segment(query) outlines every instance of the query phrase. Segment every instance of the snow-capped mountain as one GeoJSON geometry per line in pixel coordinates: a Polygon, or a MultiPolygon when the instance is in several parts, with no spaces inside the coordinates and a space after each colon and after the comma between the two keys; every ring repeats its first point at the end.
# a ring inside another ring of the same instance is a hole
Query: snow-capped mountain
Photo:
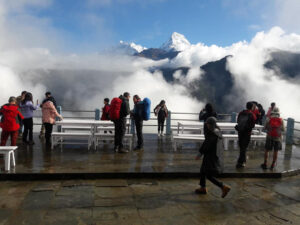
{"type": "Polygon", "coordinates": [[[125,42],[121,40],[119,44],[118,49],[125,52],[126,54],[133,55],[137,53],[143,52],[142,51],[147,49],[147,48],[140,45],[138,45],[132,42],[130,43],[125,42]]]}
{"type": "Polygon", "coordinates": [[[183,51],[189,47],[190,47],[191,44],[190,43],[185,37],[185,36],[176,32],[173,32],[173,33],[168,41],[163,44],[160,48],[166,51],[183,51]]]}

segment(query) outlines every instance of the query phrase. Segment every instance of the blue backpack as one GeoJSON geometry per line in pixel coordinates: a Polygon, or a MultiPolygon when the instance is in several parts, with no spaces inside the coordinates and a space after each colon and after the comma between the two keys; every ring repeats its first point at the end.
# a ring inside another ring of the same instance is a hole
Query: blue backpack
{"type": "Polygon", "coordinates": [[[147,121],[148,120],[150,119],[151,103],[151,100],[148,98],[144,98],[143,103],[144,107],[143,116],[143,120],[147,121]]]}

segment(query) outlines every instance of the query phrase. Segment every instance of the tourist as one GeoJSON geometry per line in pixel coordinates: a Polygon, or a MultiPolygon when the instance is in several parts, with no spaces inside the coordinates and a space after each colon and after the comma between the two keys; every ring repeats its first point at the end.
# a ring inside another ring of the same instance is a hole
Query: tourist
{"type": "Polygon", "coordinates": [[[257,124],[262,125],[263,123],[264,118],[265,114],[265,110],[264,110],[262,105],[260,104],[257,105],[259,113],[259,117],[257,119],[257,124]]]}
{"type": "Polygon", "coordinates": [[[255,118],[255,123],[258,124],[258,120],[260,116],[260,113],[257,106],[259,104],[255,101],[253,101],[252,104],[252,113],[255,115],[254,120],[255,118]]]}
{"type": "Polygon", "coordinates": [[[266,117],[269,118],[271,114],[272,110],[273,112],[274,107],[276,107],[276,103],[274,102],[272,102],[271,105],[268,110],[266,117]]]}
{"type": "Polygon", "coordinates": [[[283,119],[281,118],[280,117],[279,109],[276,107],[274,107],[272,112],[270,114],[270,118],[269,116],[266,120],[265,127],[264,127],[267,132],[265,147],[264,163],[262,164],[261,165],[262,169],[267,169],[268,153],[273,150],[273,161],[271,165],[270,169],[273,169],[276,165],[278,153],[278,151],[282,149],[282,133],[285,130],[284,125],[283,119]]]}
{"type": "Polygon", "coordinates": [[[5,146],[7,141],[10,136],[11,139],[11,146],[16,146],[16,143],[18,135],[18,132],[20,125],[17,123],[21,120],[25,118],[23,116],[18,109],[17,101],[15,97],[10,97],[8,103],[9,101],[9,103],[2,106],[0,110],[1,119],[0,126],[2,128],[1,139],[1,146],[5,146]]]}
{"type": "MultiPolygon", "coordinates": [[[[53,101],[52,102],[54,105],[56,109],[57,107],[56,101],[55,99],[52,95],[51,92],[49,92],[49,91],[45,93],[45,98],[40,106],[41,109],[42,107],[42,106],[45,102],[49,101],[53,101]]],[[[44,136],[45,130],[44,124],[42,124],[41,127],[40,133],[39,137],[42,138],[44,136]]]]}
{"type": "Polygon", "coordinates": [[[252,111],[253,103],[251,102],[247,102],[246,107],[246,109],[240,112],[237,119],[237,124],[235,128],[238,132],[238,139],[240,150],[240,152],[238,160],[236,166],[236,168],[241,168],[245,167],[246,161],[246,154],[247,148],[250,142],[251,134],[252,130],[254,127],[256,118],[252,111]]]}
{"type": "Polygon", "coordinates": [[[204,125],[207,127],[204,134],[205,136],[205,140],[202,145],[199,151],[203,156],[203,159],[200,171],[200,187],[194,191],[198,194],[207,194],[206,183],[206,179],[210,180],[214,184],[219,187],[222,191],[222,196],[223,198],[227,195],[230,190],[230,187],[217,180],[215,176],[223,171],[223,152],[222,135],[220,129],[216,123],[217,121],[215,117],[208,117],[204,125]]]}
{"type": "Polygon", "coordinates": [[[154,113],[156,117],[157,115],[158,125],[158,136],[163,136],[164,126],[165,120],[168,116],[168,110],[165,103],[165,100],[161,100],[161,101],[154,109],[154,113]]]}
{"type": "Polygon", "coordinates": [[[101,120],[109,120],[109,111],[110,107],[109,102],[110,101],[109,98],[105,98],[104,101],[104,107],[102,109],[102,113],[101,120]]]}
{"type": "Polygon", "coordinates": [[[26,144],[32,145],[34,144],[33,139],[33,111],[37,109],[38,105],[38,99],[35,107],[33,104],[33,98],[31,93],[27,92],[25,95],[25,98],[21,101],[20,106],[21,111],[23,116],[24,116],[23,125],[24,123],[24,130],[22,138],[23,139],[23,143],[26,144]],[[29,134],[29,140],[28,142],[27,137],[29,134]]]}
{"type": "Polygon", "coordinates": [[[63,118],[57,111],[55,107],[53,102],[49,99],[47,101],[42,104],[42,121],[45,127],[45,137],[46,145],[49,146],[51,145],[51,136],[53,128],[53,124],[55,124],[56,118],[57,117],[58,117],[62,120],[63,118]]]}
{"type": "MultiPolygon", "coordinates": [[[[23,101],[25,97],[26,92],[27,93],[26,91],[22,91],[21,95],[16,98],[16,103],[19,107],[21,102],[22,101],[23,101]]],[[[18,117],[20,129],[19,127],[19,136],[22,136],[23,128],[23,121],[22,119],[18,117]]],[[[19,109],[20,111],[20,108],[19,109]]]]}
{"type": "Polygon", "coordinates": [[[110,116],[114,123],[115,127],[115,135],[114,148],[115,152],[126,153],[129,151],[125,149],[124,148],[123,141],[125,133],[126,133],[126,125],[127,121],[126,118],[130,113],[130,109],[129,104],[130,94],[126,91],[123,95],[119,96],[120,104],[121,102],[120,109],[119,107],[115,107],[114,102],[116,101],[112,101],[111,104],[110,116]],[[112,111],[117,113],[118,114],[116,119],[114,119],[111,115],[112,111]]]}
{"type": "Polygon", "coordinates": [[[217,114],[214,109],[211,103],[207,103],[205,106],[205,108],[200,111],[199,116],[199,121],[203,121],[206,122],[207,118],[211,117],[215,117],[217,120],[217,114]]]}
{"type": "Polygon", "coordinates": [[[137,136],[137,146],[133,149],[136,150],[142,150],[143,148],[143,131],[142,133],[143,127],[143,120],[144,104],[143,102],[138,95],[134,95],[133,97],[134,107],[132,114],[133,119],[135,124],[137,136]]]}

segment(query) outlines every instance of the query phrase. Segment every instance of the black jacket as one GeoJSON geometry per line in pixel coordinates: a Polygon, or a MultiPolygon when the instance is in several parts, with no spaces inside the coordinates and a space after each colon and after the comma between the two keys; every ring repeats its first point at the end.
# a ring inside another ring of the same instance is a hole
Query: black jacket
{"type": "Polygon", "coordinates": [[[216,112],[212,112],[200,111],[199,116],[199,121],[203,121],[206,122],[206,121],[209,117],[213,117],[217,118],[217,114],[216,112]]]}
{"type": "Polygon", "coordinates": [[[122,101],[120,112],[120,118],[124,118],[128,116],[130,113],[129,100],[125,98],[122,96],[119,97],[122,101]]]}
{"type": "Polygon", "coordinates": [[[220,130],[215,128],[214,132],[208,129],[207,130],[205,134],[205,140],[202,145],[200,149],[200,153],[204,155],[201,168],[200,173],[210,174],[211,175],[215,175],[221,173],[223,169],[223,150],[222,135],[220,130]]]}

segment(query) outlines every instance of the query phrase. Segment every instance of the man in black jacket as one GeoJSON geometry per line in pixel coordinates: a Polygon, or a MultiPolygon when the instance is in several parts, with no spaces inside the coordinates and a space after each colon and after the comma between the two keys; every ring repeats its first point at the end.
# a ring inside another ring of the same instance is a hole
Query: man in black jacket
{"type": "Polygon", "coordinates": [[[143,119],[144,105],[139,96],[138,95],[134,95],[133,97],[134,107],[132,114],[135,124],[137,135],[137,145],[134,150],[142,150],[143,148],[143,135],[142,131],[143,127],[143,119]]]}
{"type": "Polygon", "coordinates": [[[115,145],[115,152],[126,153],[129,151],[125,149],[124,148],[123,143],[123,139],[126,132],[126,118],[130,113],[130,109],[129,104],[130,94],[127,92],[124,93],[124,94],[119,97],[122,101],[120,112],[120,118],[114,121],[115,125],[115,138],[116,136],[115,145]]]}

